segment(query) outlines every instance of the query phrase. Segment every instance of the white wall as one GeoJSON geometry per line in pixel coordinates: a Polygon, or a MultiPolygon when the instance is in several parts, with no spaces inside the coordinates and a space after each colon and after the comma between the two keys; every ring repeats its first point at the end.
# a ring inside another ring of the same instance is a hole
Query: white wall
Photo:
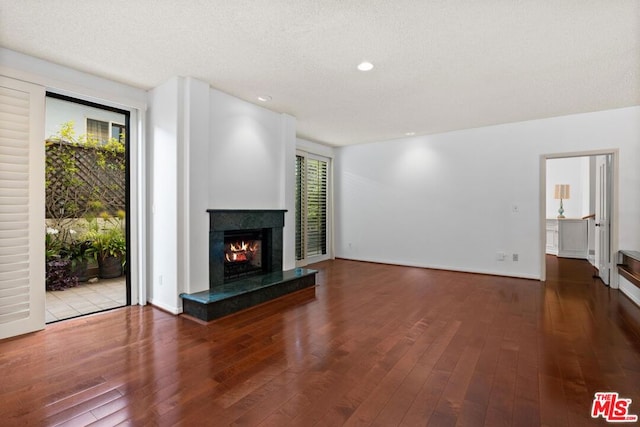
{"type": "Polygon", "coordinates": [[[283,185],[281,172],[285,165],[285,148],[282,142],[280,114],[254,105],[216,90],[211,89],[211,137],[209,155],[209,166],[210,176],[208,190],[209,207],[216,209],[282,209],[284,202],[283,185]]]}
{"type": "Polygon", "coordinates": [[[335,149],[329,146],[317,143],[301,138],[296,138],[296,148],[303,151],[314,154],[319,155],[330,158],[334,158],[335,154],[335,149]]]}
{"type": "Polygon", "coordinates": [[[210,88],[208,84],[196,79],[177,77],[150,92],[150,114],[149,133],[152,138],[154,171],[153,202],[154,208],[153,231],[153,244],[152,303],[173,312],[181,312],[180,292],[192,293],[208,290],[209,218],[207,209],[287,209],[284,234],[284,269],[295,267],[294,242],[294,225],[295,119],[290,116],[273,112],[210,88]]]}
{"type": "Polygon", "coordinates": [[[563,200],[564,216],[567,218],[581,218],[595,212],[589,212],[590,208],[590,196],[591,192],[590,183],[590,171],[589,167],[590,161],[589,157],[584,156],[582,157],[575,157],[555,159],[548,159],[546,165],[546,208],[546,218],[557,218],[560,201],[554,198],[554,190],[555,184],[570,184],[570,199],[563,200]]]}
{"type": "Polygon", "coordinates": [[[206,211],[209,207],[208,192],[210,177],[209,153],[211,145],[211,138],[210,87],[207,83],[188,77],[185,82],[185,106],[184,110],[185,134],[183,145],[184,150],[181,159],[183,173],[181,185],[183,197],[180,203],[182,208],[181,235],[189,237],[182,244],[179,250],[181,257],[180,276],[184,285],[183,292],[190,293],[208,289],[208,241],[209,218],[206,211]]]}
{"type": "Polygon", "coordinates": [[[640,249],[640,169],[636,166],[640,159],[640,107],[635,107],[480,128],[429,136],[408,138],[339,148],[335,163],[336,213],[336,257],[534,278],[541,278],[540,161],[542,155],[614,148],[620,149],[619,176],[619,247],[627,249],[640,249]],[[519,254],[519,262],[495,260],[497,251],[519,254]]]}
{"type": "Polygon", "coordinates": [[[151,148],[151,225],[151,246],[150,250],[151,262],[150,282],[148,301],[155,305],[173,313],[180,313],[178,269],[178,160],[179,146],[182,142],[182,117],[180,117],[182,94],[182,79],[173,78],[149,92],[149,118],[148,141],[151,148]]]}
{"type": "Polygon", "coordinates": [[[292,116],[286,114],[282,114],[280,119],[281,125],[281,141],[284,151],[283,156],[284,162],[284,166],[281,170],[281,181],[284,207],[287,211],[285,214],[285,226],[283,230],[283,270],[288,270],[296,268],[295,253],[295,176],[296,154],[296,119],[292,116]]]}

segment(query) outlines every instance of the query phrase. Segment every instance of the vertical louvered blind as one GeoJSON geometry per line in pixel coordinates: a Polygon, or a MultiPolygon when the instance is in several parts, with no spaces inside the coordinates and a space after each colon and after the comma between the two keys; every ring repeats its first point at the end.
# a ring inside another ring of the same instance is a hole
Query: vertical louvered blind
{"type": "MultiPolygon", "coordinates": [[[[39,159],[40,150],[44,153],[44,141],[39,142],[42,146],[33,147],[32,116],[33,112],[31,100],[33,94],[28,91],[17,90],[9,86],[10,79],[0,80],[0,338],[27,332],[44,327],[44,224],[44,212],[37,211],[44,205],[39,201],[34,201],[32,192],[34,155],[39,159]],[[34,236],[34,220],[40,220],[41,235],[34,236]],[[36,249],[42,251],[42,257],[33,254],[36,249]],[[34,314],[34,308],[43,312],[34,314]],[[40,239],[35,245],[33,239],[40,239]],[[38,285],[43,289],[33,289],[38,285]],[[33,298],[39,294],[42,298],[33,298]]],[[[40,103],[43,107],[44,92],[40,103]]],[[[44,169],[44,160],[40,168],[44,169]]]]}
{"type": "Polygon", "coordinates": [[[295,171],[296,175],[296,191],[295,198],[296,202],[295,217],[295,225],[296,233],[295,246],[296,260],[298,261],[304,259],[304,247],[305,237],[303,232],[304,222],[304,211],[306,204],[303,197],[303,183],[305,179],[305,157],[297,155],[296,158],[296,167],[295,171]]]}
{"type": "Polygon", "coordinates": [[[307,237],[306,248],[306,254],[307,258],[313,256],[327,254],[326,238],[327,234],[327,163],[319,160],[311,159],[307,159],[306,194],[307,205],[306,232],[307,237]]]}
{"type": "Polygon", "coordinates": [[[328,216],[328,161],[298,155],[296,159],[296,259],[299,260],[327,254],[328,216]]]}

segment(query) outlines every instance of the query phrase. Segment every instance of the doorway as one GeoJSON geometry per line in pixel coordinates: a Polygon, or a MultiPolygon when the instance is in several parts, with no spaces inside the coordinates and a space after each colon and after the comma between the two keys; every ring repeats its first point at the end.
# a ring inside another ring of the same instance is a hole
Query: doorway
{"type": "Polygon", "coordinates": [[[331,162],[330,158],[297,150],[296,159],[295,180],[296,184],[295,193],[295,246],[296,266],[304,266],[308,264],[325,260],[331,258],[331,208],[330,204],[331,198],[330,192],[331,162]]]}
{"type": "Polygon", "coordinates": [[[617,249],[617,150],[543,155],[541,159],[541,218],[542,230],[541,281],[546,280],[546,258],[548,254],[570,258],[580,258],[588,260],[594,268],[594,276],[599,277],[605,284],[617,289],[617,272],[615,268],[615,256],[617,249]]]}
{"type": "Polygon", "coordinates": [[[49,323],[131,304],[131,281],[128,272],[130,263],[129,184],[129,138],[130,112],[54,93],[47,93],[45,105],[46,189],[46,214],[47,286],[45,321],[49,323]]]}

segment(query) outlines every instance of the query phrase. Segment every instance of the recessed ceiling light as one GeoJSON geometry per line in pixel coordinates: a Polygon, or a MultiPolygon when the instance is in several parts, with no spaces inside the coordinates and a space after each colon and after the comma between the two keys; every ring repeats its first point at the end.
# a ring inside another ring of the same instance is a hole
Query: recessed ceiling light
{"type": "Polygon", "coordinates": [[[406,132],[405,135],[408,136],[414,136],[415,134],[415,132],[406,132]]]}
{"type": "Polygon", "coordinates": [[[262,102],[267,102],[272,100],[272,97],[268,95],[264,95],[262,96],[258,96],[258,98],[257,99],[262,102]]]}
{"type": "Polygon", "coordinates": [[[373,69],[374,67],[375,66],[371,63],[366,61],[362,62],[357,66],[357,68],[358,70],[363,71],[369,71],[373,69]]]}

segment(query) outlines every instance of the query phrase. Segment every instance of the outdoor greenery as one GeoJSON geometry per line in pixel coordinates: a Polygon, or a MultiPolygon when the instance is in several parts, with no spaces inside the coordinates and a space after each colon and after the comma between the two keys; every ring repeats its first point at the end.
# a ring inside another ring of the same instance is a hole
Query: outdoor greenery
{"type": "Polygon", "coordinates": [[[123,209],[125,161],[125,153],[124,134],[119,139],[111,138],[104,144],[94,137],[84,135],[76,136],[73,121],[62,124],[58,133],[45,141],[46,157],[45,184],[47,189],[46,210],[46,218],[55,221],[56,228],[64,230],[70,228],[64,225],[79,218],[94,217],[104,211],[114,214],[119,209],[123,209]]]}
{"type": "Polygon", "coordinates": [[[92,241],[87,239],[86,235],[83,240],[73,240],[61,248],[60,253],[61,257],[71,261],[71,269],[73,270],[79,266],[88,262],[92,258],[95,251],[92,241]]]}
{"type": "Polygon", "coordinates": [[[46,290],[58,290],[77,285],[78,277],[85,273],[88,263],[98,261],[108,256],[117,257],[123,264],[126,254],[125,213],[114,200],[113,193],[123,199],[124,190],[122,186],[125,172],[124,151],[124,135],[119,139],[111,138],[106,144],[102,144],[95,138],[89,135],[76,136],[73,121],[62,124],[58,134],[45,141],[46,154],[46,186],[47,192],[45,236],[47,271],[46,290]],[[98,178],[92,179],[96,172],[100,173],[98,178]]]}
{"type": "Polygon", "coordinates": [[[94,256],[97,261],[103,260],[108,257],[113,257],[120,258],[123,262],[126,251],[126,242],[124,226],[124,211],[119,211],[116,218],[108,216],[108,214],[104,214],[99,218],[103,221],[99,223],[98,219],[92,220],[89,230],[85,236],[92,242],[92,247],[94,256]]]}
{"type": "Polygon", "coordinates": [[[78,278],[71,274],[70,263],[68,260],[61,259],[57,259],[48,262],[46,272],[46,291],[63,290],[67,288],[78,286],[78,278]]]}

